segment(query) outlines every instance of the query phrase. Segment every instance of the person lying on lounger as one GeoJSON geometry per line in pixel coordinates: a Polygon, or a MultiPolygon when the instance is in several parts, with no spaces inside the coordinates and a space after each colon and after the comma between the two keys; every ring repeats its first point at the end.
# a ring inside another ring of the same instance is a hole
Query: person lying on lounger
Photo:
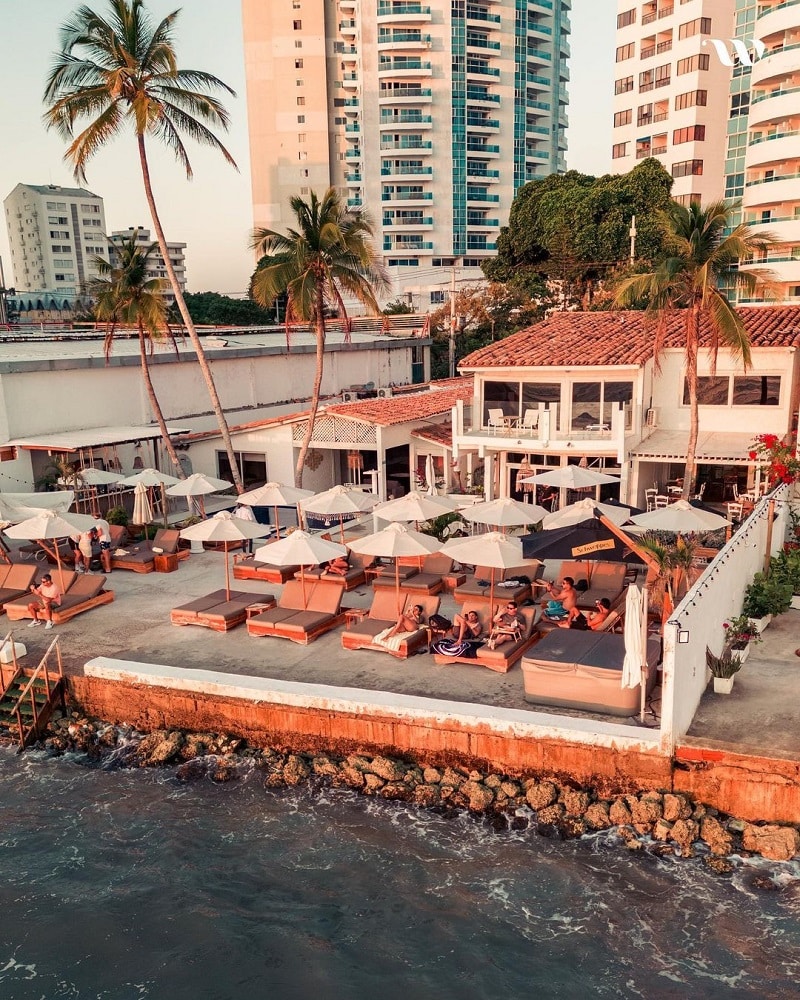
{"type": "Polygon", "coordinates": [[[490,649],[494,649],[498,646],[508,642],[516,641],[521,637],[524,627],[524,620],[515,603],[509,602],[493,619],[492,630],[487,644],[490,649]]]}
{"type": "Polygon", "coordinates": [[[326,571],[336,575],[345,576],[350,568],[347,554],[346,555],[338,556],[329,562],[326,568],[326,571]]]}
{"type": "Polygon", "coordinates": [[[400,615],[397,622],[387,634],[386,638],[402,633],[408,633],[416,631],[424,624],[424,609],[422,605],[415,604],[410,611],[406,611],[400,615]]]}
{"type": "Polygon", "coordinates": [[[452,629],[452,634],[455,640],[459,643],[470,640],[476,640],[480,638],[482,630],[482,626],[480,620],[476,611],[468,611],[465,615],[455,614],[452,629]]]}

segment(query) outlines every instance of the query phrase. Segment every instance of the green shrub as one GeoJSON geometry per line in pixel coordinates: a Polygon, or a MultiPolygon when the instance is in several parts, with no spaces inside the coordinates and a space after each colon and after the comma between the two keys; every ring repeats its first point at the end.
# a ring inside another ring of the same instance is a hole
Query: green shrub
{"type": "Polygon", "coordinates": [[[106,514],[105,518],[110,525],[127,526],[129,522],[129,517],[124,507],[120,506],[116,506],[109,509],[106,514]]]}
{"type": "Polygon", "coordinates": [[[749,618],[759,619],[768,615],[776,615],[784,613],[790,607],[793,594],[792,584],[777,576],[768,577],[762,573],[757,573],[745,593],[744,603],[742,613],[749,618]]]}

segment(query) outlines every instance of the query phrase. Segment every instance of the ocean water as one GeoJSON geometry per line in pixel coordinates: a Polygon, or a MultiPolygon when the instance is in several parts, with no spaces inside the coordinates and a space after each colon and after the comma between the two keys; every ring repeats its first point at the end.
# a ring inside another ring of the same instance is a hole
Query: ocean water
{"type": "Polygon", "coordinates": [[[220,786],[207,780],[182,785],[170,770],[121,770],[95,764],[78,754],[58,758],[0,750],[0,999],[5,1000],[184,1000],[291,998],[370,1000],[525,998],[800,998],[800,866],[739,862],[732,877],[714,876],[699,860],[683,861],[624,851],[608,834],[569,842],[550,841],[529,830],[498,833],[468,816],[451,819],[343,791],[266,790],[260,774],[243,768],[241,780],[220,786]]]}

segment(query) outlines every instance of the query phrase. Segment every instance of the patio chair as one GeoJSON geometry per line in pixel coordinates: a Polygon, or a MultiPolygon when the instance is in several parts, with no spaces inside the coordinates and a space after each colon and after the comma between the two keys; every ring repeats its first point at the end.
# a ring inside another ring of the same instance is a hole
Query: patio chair
{"type": "Polygon", "coordinates": [[[701,501],[703,500],[703,498],[707,484],[707,482],[703,482],[699,487],[698,491],[691,497],[692,500],[701,501]]]}
{"type": "Polygon", "coordinates": [[[25,565],[19,563],[0,567],[0,614],[7,603],[28,594],[37,574],[37,567],[33,565],[25,565]]]}
{"type": "Polygon", "coordinates": [[[669,505],[669,495],[661,494],[656,495],[654,503],[655,509],[664,508],[669,505]]]}
{"type": "Polygon", "coordinates": [[[646,510],[649,512],[655,509],[655,501],[658,494],[657,488],[645,489],[646,510]]]}
{"type": "Polygon", "coordinates": [[[495,434],[499,432],[505,434],[509,429],[511,425],[511,418],[505,415],[501,408],[488,409],[487,422],[487,428],[490,432],[495,434]]]}
{"type": "MultiPolygon", "coordinates": [[[[531,607],[519,608],[525,623],[518,639],[498,645],[493,649],[485,642],[477,645],[474,656],[450,656],[438,652],[434,654],[434,660],[437,664],[454,663],[464,663],[480,666],[501,673],[507,673],[511,668],[534,643],[539,637],[539,632],[535,624],[537,609],[531,607]]],[[[491,618],[504,606],[504,602],[493,606],[491,616],[488,602],[478,603],[465,603],[462,613],[472,610],[477,611],[483,626],[483,638],[489,637],[491,626],[491,618]]]]}
{"type": "Polygon", "coordinates": [[[512,423],[513,429],[519,432],[533,431],[537,429],[539,420],[539,410],[529,408],[525,410],[523,418],[516,418],[512,423]]]}
{"type": "Polygon", "coordinates": [[[111,570],[130,570],[137,573],[149,573],[154,571],[156,555],[163,554],[174,555],[180,560],[188,558],[190,553],[188,549],[179,550],[180,532],[175,529],[162,529],[157,531],[153,539],[125,546],[124,550],[112,550],[111,570]]]}
{"type": "Polygon", "coordinates": [[[727,515],[729,520],[735,523],[739,523],[743,518],[743,504],[740,500],[736,502],[732,501],[726,504],[727,510],[727,515]]]}

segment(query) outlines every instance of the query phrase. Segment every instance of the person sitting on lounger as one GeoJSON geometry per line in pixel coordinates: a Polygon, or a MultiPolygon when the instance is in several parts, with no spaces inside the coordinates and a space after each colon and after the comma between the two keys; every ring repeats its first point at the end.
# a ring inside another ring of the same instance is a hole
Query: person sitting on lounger
{"type": "Polygon", "coordinates": [[[346,576],[350,568],[347,554],[335,558],[327,564],[326,571],[333,574],[341,576],[346,576]]]}
{"type": "Polygon", "coordinates": [[[493,619],[492,631],[487,645],[491,650],[507,642],[517,641],[521,637],[524,626],[524,620],[515,603],[508,603],[493,619]]]}
{"type": "Polygon", "coordinates": [[[542,607],[548,615],[552,616],[569,612],[577,606],[577,594],[574,584],[574,579],[570,577],[563,577],[560,588],[556,587],[555,582],[549,584],[541,603],[542,607]]]}
{"type": "Polygon", "coordinates": [[[452,629],[452,634],[456,642],[460,643],[471,640],[476,640],[480,638],[482,631],[482,626],[480,620],[476,611],[468,611],[465,615],[455,614],[452,629]]]}
{"type": "Polygon", "coordinates": [[[45,629],[53,629],[53,607],[61,606],[62,594],[60,587],[53,580],[50,574],[44,574],[39,585],[31,585],[31,591],[34,596],[28,606],[28,611],[33,619],[28,627],[32,628],[37,626],[41,623],[41,619],[46,620],[45,629]]]}
{"type": "Polygon", "coordinates": [[[609,598],[601,598],[595,602],[595,611],[588,614],[587,619],[590,630],[599,630],[603,627],[611,612],[611,604],[609,598]]]}
{"type": "Polygon", "coordinates": [[[422,605],[415,604],[410,611],[403,612],[399,617],[397,623],[391,628],[386,636],[388,638],[401,633],[409,633],[417,631],[420,627],[424,625],[424,609],[422,605]]]}

